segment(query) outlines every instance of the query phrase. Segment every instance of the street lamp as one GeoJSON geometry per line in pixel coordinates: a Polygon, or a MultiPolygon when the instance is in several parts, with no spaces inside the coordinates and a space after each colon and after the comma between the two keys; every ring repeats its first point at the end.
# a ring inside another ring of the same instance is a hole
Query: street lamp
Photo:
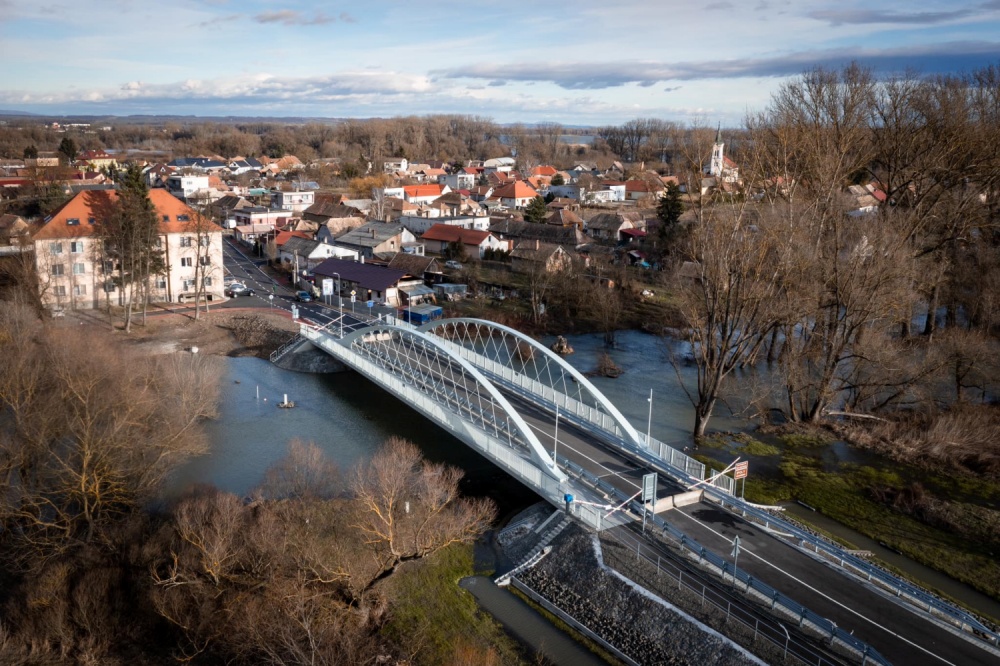
{"type": "Polygon", "coordinates": [[[557,457],[558,437],[559,415],[558,409],[558,405],[556,405],[555,412],[555,425],[554,438],[553,461],[555,466],[558,467],[557,457]]]}
{"type": "Polygon", "coordinates": [[[652,404],[653,389],[651,387],[650,391],[650,395],[647,400],[649,404],[649,412],[647,426],[647,448],[651,448],[651,426],[652,404]]]}
{"type": "Polygon", "coordinates": [[[340,310],[340,337],[343,338],[343,316],[341,290],[341,277],[339,272],[332,272],[337,278],[337,284],[338,306],[340,310]]]}
{"type": "Polygon", "coordinates": [[[787,660],[787,656],[789,645],[790,639],[790,635],[787,629],[784,624],[779,622],[779,627],[781,627],[786,635],[786,641],[784,649],[783,661],[787,660]]]}
{"type": "Polygon", "coordinates": [[[270,294],[269,296],[268,294],[269,304],[269,309],[273,309],[273,306],[274,294],[270,294]]]}

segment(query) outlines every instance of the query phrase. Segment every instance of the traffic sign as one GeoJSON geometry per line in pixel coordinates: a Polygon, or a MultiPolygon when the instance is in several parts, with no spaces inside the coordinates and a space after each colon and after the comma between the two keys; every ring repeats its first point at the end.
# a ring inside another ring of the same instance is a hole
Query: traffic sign
{"type": "Polygon", "coordinates": [[[334,291],[333,286],[333,278],[324,278],[322,282],[322,296],[332,296],[334,291]]]}
{"type": "Polygon", "coordinates": [[[734,471],[734,479],[739,479],[748,477],[748,461],[744,461],[736,464],[734,471]]]}
{"type": "Polygon", "coordinates": [[[737,558],[740,551],[741,544],[739,535],[734,537],[734,538],[732,543],[733,547],[731,551],[731,556],[737,558]]]}
{"type": "Polygon", "coordinates": [[[351,297],[356,296],[357,291],[352,289],[350,293],[351,297]]]}
{"type": "Polygon", "coordinates": [[[374,304],[374,301],[372,300],[368,300],[366,304],[369,309],[373,308],[374,304]]]}
{"type": "Polygon", "coordinates": [[[353,292],[352,290],[350,299],[352,303],[355,303],[356,301],[356,296],[354,290],[353,292]]]}
{"type": "Polygon", "coordinates": [[[655,502],[655,497],[657,482],[657,473],[651,473],[643,475],[642,488],[642,500],[644,504],[648,502],[655,502]]]}

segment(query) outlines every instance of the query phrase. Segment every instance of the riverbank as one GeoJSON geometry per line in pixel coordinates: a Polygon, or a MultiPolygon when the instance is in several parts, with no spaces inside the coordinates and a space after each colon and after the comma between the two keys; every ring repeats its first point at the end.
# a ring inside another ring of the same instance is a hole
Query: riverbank
{"type": "MultiPolygon", "coordinates": [[[[800,430],[712,437],[702,442],[695,457],[718,469],[738,457],[751,463],[744,494],[750,502],[772,505],[795,501],[899,554],[945,575],[986,596],[987,602],[950,585],[947,591],[901,561],[887,567],[993,621],[1000,621],[996,602],[1000,600],[1000,563],[994,553],[1000,552],[1000,533],[997,529],[1000,513],[996,509],[1000,496],[1000,485],[958,471],[903,463],[835,439],[833,433],[827,429],[800,430]]],[[[825,533],[821,521],[810,522],[811,511],[797,512],[797,519],[825,533]]]]}

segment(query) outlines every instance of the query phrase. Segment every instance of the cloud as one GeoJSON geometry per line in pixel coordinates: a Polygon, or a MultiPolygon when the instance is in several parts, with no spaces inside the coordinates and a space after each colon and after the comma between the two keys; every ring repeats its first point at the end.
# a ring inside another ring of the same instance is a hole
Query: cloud
{"type": "Polygon", "coordinates": [[[709,11],[713,11],[729,9],[733,7],[733,3],[726,1],[722,1],[720,2],[713,2],[709,4],[705,5],[704,9],[709,11]]]}
{"type": "Polygon", "coordinates": [[[821,10],[810,12],[808,16],[815,19],[828,22],[831,26],[838,26],[846,24],[876,24],[880,23],[929,25],[948,22],[964,18],[974,14],[972,9],[964,9],[942,12],[931,12],[909,13],[854,9],[844,9],[842,10],[821,10]]]}
{"type": "Polygon", "coordinates": [[[632,84],[647,86],[663,81],[793,76],[815,67],[839,68],[855,60],[878,71],[892,72],[914,69],[928,73],[953,73],[981,67],[1000,59],[1000,42],[973,42],[969,41],[895,48],[891,49],[846,48],[797,52],[773,57],[691,62],[672,62],[640,61],[552,63],[485,63],[430,72],[435,76],[444,78],[518,81],[526,84],[534,82],[549,82],[567,90],[603,89],[632,84]]]}
{"type": "MultiPolygon", "coordinates": [[[[252,20],[262,24],[278,23],[289,26],[296,25],[301,25],[305,26],[314,25],[320,25],[332,23],[338,20],[337,18],[328,16],[322,13],[317,13],[311,16],[308,16],[296,10],[278,10],[280,11],[266,12],[255,15],[252,20]]],[[[342,13],[341,17],[346,16],[346,13],[342,13]]]]}
{"type": "Polygon", "coordinates": [[[231,14],[216,17],[197,24],[198,27],[210,27],[226,23],[235,21],[241,18],[241,15],[237,14],[231,14]]]}
{"type": "Polygon", "coordinates": [[[673,86],[671,87],[667,87],[663,89],[663,92],[673,92],[681,89],[684,86],[673,86]]]}

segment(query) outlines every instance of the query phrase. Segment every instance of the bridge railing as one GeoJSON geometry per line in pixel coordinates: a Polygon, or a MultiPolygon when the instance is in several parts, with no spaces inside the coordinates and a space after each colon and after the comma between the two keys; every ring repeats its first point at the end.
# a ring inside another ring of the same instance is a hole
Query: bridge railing
{"type": "Polygon", "coordinates": [[[648,449],[644,450],[636,447],[623,437],[621,430],[612,416],[521,373],[508,366],[462,346],[442,338],[450,347],[494,380],[538,404],[542,404],[554,412],[557,406],[561,417],[566,418],[592,432],[613,438],[617,445],[627,448],[631,453],[645,457],[653,456],[675,468],[683,475],[695,476],[700,480],[704,478],[705,465],[657,439],[644,436],[648,449]]]}
{"type": "MultiPolygon", "coordinates": [[[[772,610],[778,609],[801,626],[809,625],[814,631],[866,658],[869,663],[891,666],[874,648],[838,626],[833,622],[817,614],[765,583],[756,579],[743,570],[736,569],[722,557],[703,546],[654,513],[647,513],[647,520],[664,535],[673,539],[679,546],[702,564],[715,569],[723,579],[727,577],[743,583],[743,591],[748,595],[754,595],[758,601],[768,604],[772,610]]],[[[632,500],[621,491],[600,479],[568,459],[560,457],[559,464],[568,474],[603,494],[615,505],[625,503],[634,518],[642,515],[644,509],[641,503],[632,500]]],[[[607,526],[607,514],[597,509],[598,530],[607,526]]],[[[594,513],[595,507],[582,506],[573,508],[574,515],[586,511],[588,516],[594,513]]]]}

